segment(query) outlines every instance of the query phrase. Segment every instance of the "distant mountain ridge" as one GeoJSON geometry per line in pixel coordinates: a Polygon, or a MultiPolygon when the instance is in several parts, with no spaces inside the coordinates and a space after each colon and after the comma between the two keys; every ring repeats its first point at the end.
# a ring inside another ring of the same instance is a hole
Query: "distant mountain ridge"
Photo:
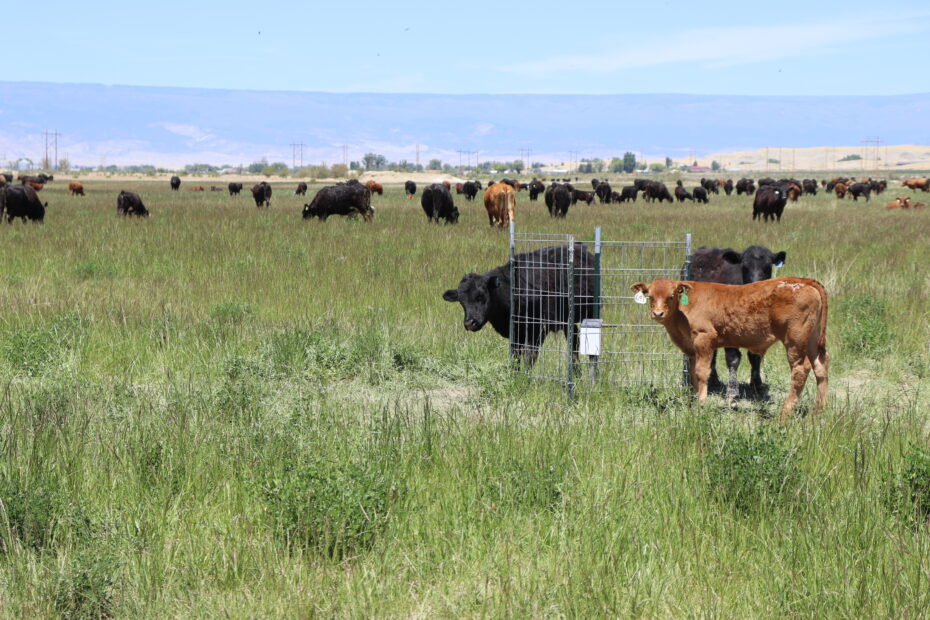
{"type": "Polygon", "coordinates": [[[920,121],[930,115],[930,93],[881,97],[816,96],[804,97],[661,94],[621,95],[441,95],[260,91],[23,82],[0,82],[0,163],[25,156],[37,161],[44,155],[44,129],[60,131],[59,154],[77,165],[134,164],[179,165],[192,162],[247,164],[261,158],[292,162],[292,144],[302,143],[305,164],[342,161],[342,146],[346,144],[350,161],[372,150],[394,160],[414,161],[419,143],[421,164],[435,157],[454,164],[478,154],[478,159],[508,160],[522,157],[537,161],[567,161],[576,150],[579,157],[615,157],[628,150],[652,157],[692,158],[708,154],[771,147],[804,147],[851,144],[879,137],[884,144],[930,144],[930,128],[920,121]]]}

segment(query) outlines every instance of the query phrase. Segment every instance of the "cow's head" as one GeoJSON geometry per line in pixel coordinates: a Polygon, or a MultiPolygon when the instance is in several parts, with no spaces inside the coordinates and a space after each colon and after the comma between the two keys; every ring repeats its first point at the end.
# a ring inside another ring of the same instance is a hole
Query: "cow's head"
{"type": "Polygon", "coordinates": [[[460,216],[460,212],[458,208],[453,206],[450,212],[449,223],[457,223],[460,216]]]}
{"type": "Polygon", "coordinates": [[[308,219],[317,215],[316,208],[311,205],[313,204],[305,204],[302,211],[302,215],[304,219],[308,219]]]}
{"type": "Polygon", "coordinates": [[[739,253],[729,249],[723,253],[723,259],[732,264],[740,266],[743,283],[750,283],[772,278],[773,272],[773,267],[780,268],[786,260],[786,251],[772,253],[767,247],[754,245],[739,253]]]}
{"type": "Polygon", "coordinates": [[[685,282],[668,280],[663,278],[655,280],[649,284],[639,282],[631,286],[631,291],[642,294],[648,297],[652,319],[664,325],[678,310],[682,295],[686,295],[692,288],[692,284],[685,282]]]}
{"type": "Polygon", "coordinates": [[[443,299],[449,302],[459,302],[464,310],[464,326],[467,331],[479,331],[489,319],[493,308],[496,289],[500,288],[503,284],[500,277],[469,273],[464,276],[456,289],[447,290],[443,295],[443,299]]]}

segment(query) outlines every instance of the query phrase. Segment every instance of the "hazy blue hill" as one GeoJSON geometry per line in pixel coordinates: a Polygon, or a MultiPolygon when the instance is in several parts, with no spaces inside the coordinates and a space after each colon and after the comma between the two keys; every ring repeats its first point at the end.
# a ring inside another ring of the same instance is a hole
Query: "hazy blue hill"
{"type": "Polygon", "coordinates": [[[625,95],[446,95],[291,92],[0,82],[0,158],[42,157],[44,128],[62,131],[60,149],[76,163],[97,164],[103,158],[109,163],[248,162],[261,157],[290,160],[289,142],[306,142],[305,162],[341,160],[341,144],[348,144],[353,160],[370,149],[394,159],[414,159],[414,144],[421,144],[421,159],[436,157],[457,162],[456,150],[480,151],[482,158],[515,158],[521,149],[532,149],[532,159],[566,159],[569,151],[579,151],[582,156],[607,156],[633,150],[652,155],[684,156],[693,150],[696,154],[777,146],[799,147],[855,143],[879,135],[884,143],[930,143],[930,131],[922,121],[930,114],[930,94],[886,97],[754,97],[663,94],[625,95]]]}

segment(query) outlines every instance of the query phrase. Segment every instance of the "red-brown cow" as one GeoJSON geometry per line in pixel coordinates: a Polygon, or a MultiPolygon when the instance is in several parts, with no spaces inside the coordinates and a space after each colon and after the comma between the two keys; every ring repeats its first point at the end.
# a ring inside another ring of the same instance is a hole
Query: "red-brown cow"
{"type": "Polygon", "coordinates": [[[372,180],[370,180],[365,183],[365,185],[369,190],[372,195],[374,194],[383,195],[383,186],[380,184],[372,180]]]}
{"type": "Polygon", "coordinates": [[[78,195],[83,196],[85,195],[83,186],[80,182],[74,181],[70,181],[68,187],[68,191],[71,195],[76,196],[78,195]]]}
{"type": "Polygon", "coordinates": [[[792,384],[780,415],[784,421],[793,410],[812,368],[817,382],[816,411],[826,405],[829,357],[826,348],[826,336],[828,303],[826,291],[818,281],[804,278],[784,277],[741,285],[728,285],[705,282],[677,281],[658,279],[649,284],[637,283],[631,287],[643,304],[642,294],[648,296],[653,320],[663,325],[675,345],[689,357],[692,383],[700,404],[705,401],[712,357],[715,350],[722,347],[744,348],[761,357],[777,340],[784,344],[791,369],[792,384]]]}
{"type": "Polygon", "coordinates": [[[515,190],[509,185],[502,183],[497,183],[487,188],[484,195],[484,200],[489,219],[489,224],[501,228],[507,227],[510,221],[514,219],[516,199],[515,190]]]}

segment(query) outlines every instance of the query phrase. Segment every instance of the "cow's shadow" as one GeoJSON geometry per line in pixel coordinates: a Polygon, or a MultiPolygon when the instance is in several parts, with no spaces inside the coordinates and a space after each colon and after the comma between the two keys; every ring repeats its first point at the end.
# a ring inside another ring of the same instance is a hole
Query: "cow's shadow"
{"type": "MultiPolygon", "coordinates": [[[[752,387],[749,382],[739,382],[737,401],[749,401],[760,404],[764,404],[773,402],[768,384],[764,384],[758,389],[752,387]]],[[[727,387],[725,383],[717,382],[708,382],[708,393],[719,395],[726,398],[727,387]]]]}

